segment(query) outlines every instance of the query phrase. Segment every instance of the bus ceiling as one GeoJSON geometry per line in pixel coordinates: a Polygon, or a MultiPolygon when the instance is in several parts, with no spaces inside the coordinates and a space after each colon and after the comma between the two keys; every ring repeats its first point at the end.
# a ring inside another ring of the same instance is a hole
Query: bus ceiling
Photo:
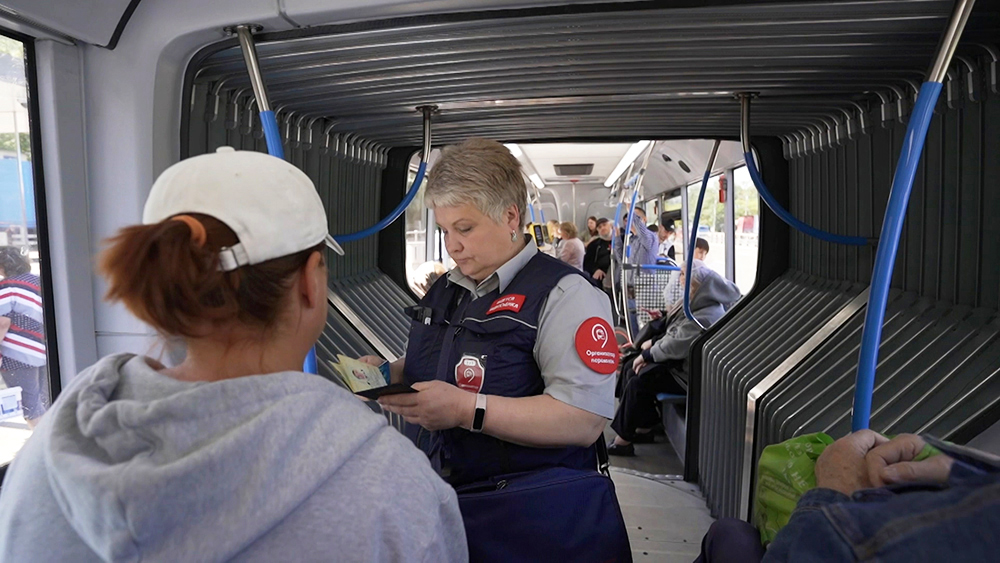
{"type": "MultiPolygon", "coordinates": [[[[435,123],[435,141],[449,143],[475,134],[505,141],[560,141],[709,138],[739,139],[741,106],[736,94],[755,91],[753,135],[785,138],[786,154],[802,150],[813,151],[846,141],[854,132],[904,118],[950,14],[951,1],[874,3],[816,2],[723,5],[713,2],[693,8],[642,2],[611,6],[604,4],[498,10],[506,3],[490,3],[494,11],[418,16],[289,30],[265,27],[258,40],[261,69],[275,105],[290,119],[318,116],[329,121],[333,132],[349,132],[384,146],[420,146],[421,124],[414,116],[414,107],[435,103],[441,112],[435,123]]],[[[188,72],[191,102],[211,108],[245,107],[253,96],[236,42],[219,41],[203,49],[188,72]]],[[[975,59],[988,54],[995,17],[972,19],[959,52],[975,59]]],[[[964,92],[965,70],[956,70],[951,81],[958,96],[978,95],[964,92]]]]}

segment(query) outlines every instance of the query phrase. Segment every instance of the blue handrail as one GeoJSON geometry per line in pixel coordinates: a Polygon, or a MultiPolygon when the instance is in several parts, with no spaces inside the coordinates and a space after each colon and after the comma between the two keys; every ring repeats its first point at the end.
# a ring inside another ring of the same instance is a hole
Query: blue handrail
{"type": "Polygon", "coordinates": [[[706,167],[691,229],[690,241],[686,248],[685,281],[685,286],[683,300],[683,309],[686,317],[697,324],[703,330],[707,328],[696,319],[690,307],[690,293],[693,265],[693,256],[697,240],[698,228],[708,181],[714,168],[722,140],[716,140],[711,153],[706,167]]]}
{"type": "Polygon", "coordinates": [[[622,201],[620,200],[617,205],[615,214],[614,227],[612,235],[611,244],[611,251],[613,257],[616,248],[615,244],[618,238],[618,231],[620,227],[620,214],[622,205],[622,201]]]}
{"type": "Polygon", "coordinates": [[[534,223],[536,219],[535,211],[533,205],[529,203],[528,205],[529,213],[530,211],[531,222],[534,223]]]}
{"type": "MultiPolygon", "coordinates": [[[[267,110],[259,113],[269,155],[279,158],[284,159],[284,151],[276,117],[273,111],[267,110]]],[[[309,351],[304,361],[303,370],[305,373],[318,374],[318,362],[314,345],[309,351]]]]}
{"type": "Polygon", "coordinates": [[[338,243],[342,244],[362,239],[372,235],[382,230],[399,218],[416,196],[420,188],[424,178],[426,169],[426,160],[422,160],[420,164],[413,184],[403,199],[392,212],[372,226],[357,232],[348,234],[333,236],[338,243]]]}
{"type": "MultiPolygon", "coordinates": [[[[633,194],[629,210],[625,227],[625,234],[624,238],[627,239],[633,225],[637,197],[640,190],[636,189],[633,194]]],[[[625,262],[631,257],[631,244],[625,244],[623,239],[625,262]]]]}
{"type": "Polygon", "coordinates": [[[752,153],[748,152],[744,154],[747,170],[761,198],[772,211],[787,224],[809,236],[832,243],[859,246],[867,245],[869,241],[864,237],[840,235],[818,229],[801,221],[785,209],[781,205],[770,192],[764,183],[753,157],[752,153]]]}
{"type": "Polygon", "coordinates": [[[664,271],[681,271],[681,268],[678,266],[667,265],[653,264],[648,264],[646,265],[639,265],[638,267],[641,269],[653,270],[664,271]]]}
{"type": "Polygon", "coordinates": [[[940,82],[925,82],[921,88],[909,122],[893,181],[875,259],[860,352],[851,428],[855,431],[869,428],[874,383],[879,347],[894,265],[909,198],[927,133],[942,86],[940,82]]]}
{"type": "Polygon", "coordinates": [[[694,316],[690,306],[691,273],[693,268],[694,252],[697,240],[698,228],[708,181],[710,177],[712,165],[711,162],[704,175],[702,184],[697,203],[691,231],[690,241],[686,248],[685,283],[683,301],[683,309],[686,317],[697,324],[702,330],[706,328],[694,316]]]}

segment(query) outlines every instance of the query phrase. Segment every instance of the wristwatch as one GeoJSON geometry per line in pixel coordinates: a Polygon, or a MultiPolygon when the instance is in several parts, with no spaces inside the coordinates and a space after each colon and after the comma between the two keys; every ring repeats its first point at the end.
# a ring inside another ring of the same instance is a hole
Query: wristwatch
{"type": "Polygon", "coordinates": [[[476,433],[481,433],[483,429],[486,409],[486,395],[481,394],[477,394],[476,399],[476,407],[473,421],[471,426],[470,431],[476,433]]]}

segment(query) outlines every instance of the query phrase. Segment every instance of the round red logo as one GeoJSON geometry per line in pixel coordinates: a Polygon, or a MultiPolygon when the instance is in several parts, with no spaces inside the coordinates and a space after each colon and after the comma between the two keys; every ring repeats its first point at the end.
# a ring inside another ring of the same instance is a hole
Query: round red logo
{"type": "Polygon", "coordinates": [[[582,323],[576,332],[575,345],[578,354],[585,365],[594,371],[603,374],[612,374],[617,370],[619,359],[619,351],[612,327],[603,319],[599,317],[592,317],[582,323]]]}
{"type": "Polygon", "coordinates": [[[484,382],[484,368],[481,359],[475,356],[466,355],[461,358],[455,368],[455,375],[456,385],[461,389],[475,393],[479,393],[483,386],[484,382]]]}

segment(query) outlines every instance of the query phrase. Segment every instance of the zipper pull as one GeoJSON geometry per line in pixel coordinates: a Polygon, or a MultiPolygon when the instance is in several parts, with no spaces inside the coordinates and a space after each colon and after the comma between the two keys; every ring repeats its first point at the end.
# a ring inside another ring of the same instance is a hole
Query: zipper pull
{"type": "Polygon", "coordinates": [[[496,488],[497,491],[505,489],[508,484],[507,480],[502,480],[497,483],[496,488]]]}

